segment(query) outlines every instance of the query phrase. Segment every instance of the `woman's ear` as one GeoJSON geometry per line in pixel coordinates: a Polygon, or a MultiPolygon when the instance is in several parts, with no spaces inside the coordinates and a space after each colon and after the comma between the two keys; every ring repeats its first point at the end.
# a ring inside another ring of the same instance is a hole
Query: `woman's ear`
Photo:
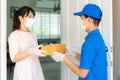
{"type": "Polygon", "coordinates": [[[19,18],[20,22],[22,22],[22,16],[17,17],[19,18]]]}

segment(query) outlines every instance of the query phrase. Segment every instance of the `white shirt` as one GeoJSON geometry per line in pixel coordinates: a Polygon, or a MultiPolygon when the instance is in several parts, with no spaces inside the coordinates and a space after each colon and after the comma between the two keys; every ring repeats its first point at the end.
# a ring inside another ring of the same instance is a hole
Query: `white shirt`
{"type": "MultiPolygon", "coordinates": [[[[16,62],[14,69],[14,76],[13,80],[44,80],[44,78],[40,63],[38,56],[32,55],[31,55],[26,58],[20,61],[16,62]]],[[[29,50],[27,49],[32,48],[38,46],[37,39],[34,33],[32,32],[26,32],[18,30],[14,30],[16,31],[13,31],[10,35],[8,39],[10,53],[10,57],[13,62],[13,60],[14,58],[17,53],[19,53],[19,54],[24,51],[29,50]]]]}

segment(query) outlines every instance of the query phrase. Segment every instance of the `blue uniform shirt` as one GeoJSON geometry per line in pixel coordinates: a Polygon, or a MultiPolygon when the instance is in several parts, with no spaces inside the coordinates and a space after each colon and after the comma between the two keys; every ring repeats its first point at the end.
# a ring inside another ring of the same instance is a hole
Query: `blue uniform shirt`
{"type": "Polygon", "coordinates": [[[97,29],[95,30],[94,30],[89,33],[88,34],[85,39],[85,41],[83,45],[82,46],[81,54],[80,67],[81,68],[88,70],[89,70],[89,72],[87,76],[85,76],[87,77],[83,79],[79,77],[79,80],[107,80],[107,60],[106,51],[105,44],[103,38],[100,33],[98,29],[97,29]]]}

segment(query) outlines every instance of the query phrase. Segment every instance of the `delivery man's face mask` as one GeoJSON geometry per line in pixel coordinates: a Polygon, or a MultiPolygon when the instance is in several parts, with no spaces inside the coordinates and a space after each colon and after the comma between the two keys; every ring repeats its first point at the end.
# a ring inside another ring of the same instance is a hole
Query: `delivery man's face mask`
{"type": "Polygon", "coordinates": [[[81,26],[82,30],[86,31],[86,29],[87,27],[83,25],[83,21],[81,19],[81,26]]]}

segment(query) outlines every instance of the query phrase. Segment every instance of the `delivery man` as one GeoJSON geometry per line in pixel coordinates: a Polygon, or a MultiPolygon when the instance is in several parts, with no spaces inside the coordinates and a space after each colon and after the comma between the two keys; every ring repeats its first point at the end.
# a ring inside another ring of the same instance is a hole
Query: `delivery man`
{"type": "Polygon", "coordinates": [[[66,64],[75,74],[79,76],[79,80],[107,80],[107,60],[105,44],[104,40],[101,34],[99,29],[98,28],[100,22],[102,18],[102,12],[98,5],[92,4],[86,4],[82,11],[78,12],[75,12],[74,15],[76,16],[80,16],[81,22],[81,27],[88,33],[85,39],[85,41],[82,46],[81,53],[81,55],[76,52],[71,50],[67,50],[66,53],[66,55],[73,55],[76,59],[80,61],[80,65],[79,66],[75,64],[70,60],[63,54],[59,52],[53,52],[53,55],[51,56],[56,62],[60,62],[60,61],[66,64]]]}

